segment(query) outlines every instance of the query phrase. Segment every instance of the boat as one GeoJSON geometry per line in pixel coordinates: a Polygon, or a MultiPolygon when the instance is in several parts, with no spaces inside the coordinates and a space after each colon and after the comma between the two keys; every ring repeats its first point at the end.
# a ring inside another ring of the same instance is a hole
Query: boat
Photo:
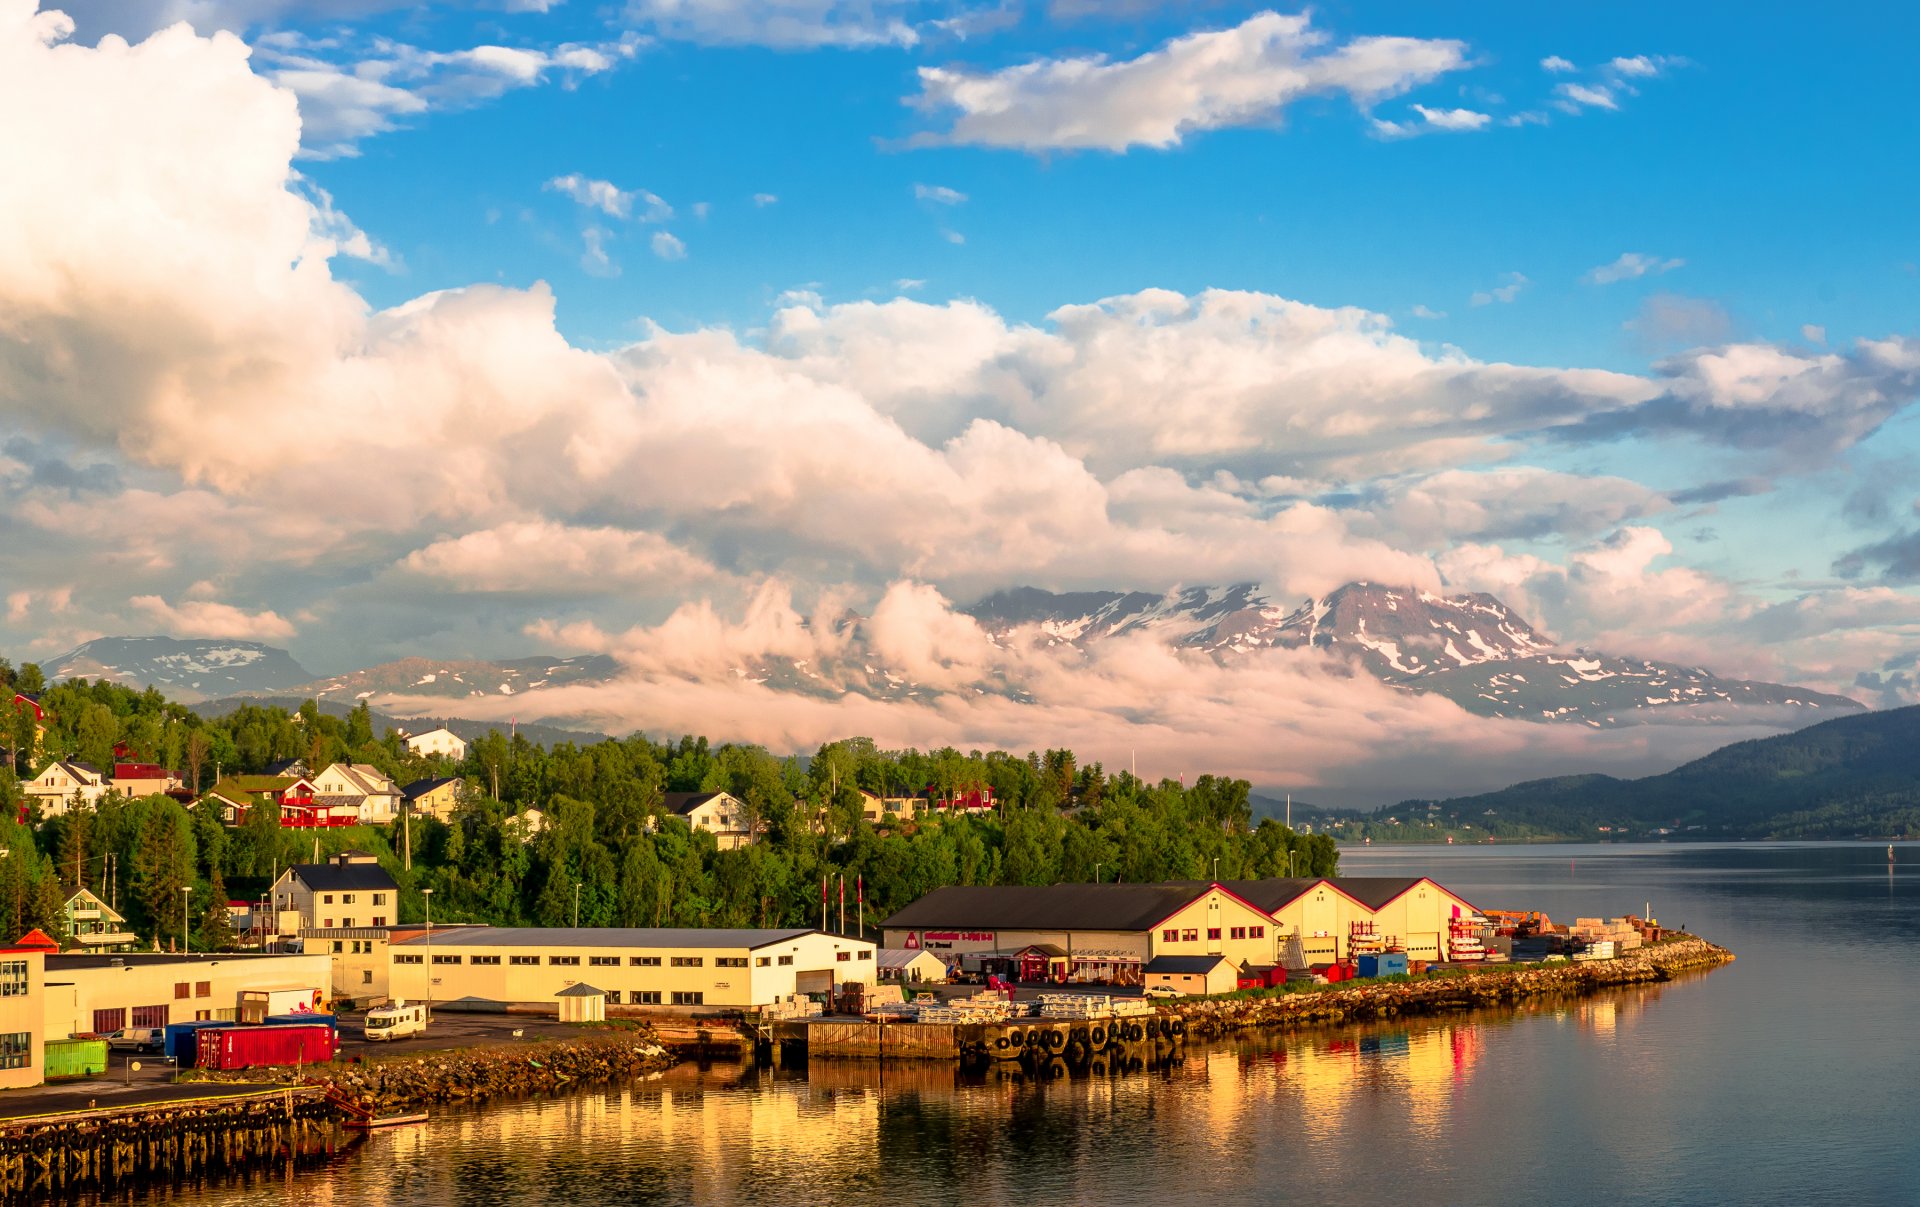
{"type": "Polygon", "coordinates": [[[426,1111],[383,1116],[368,1115],[351,1117],[344,1122],[347,1128],[357,1130],[372,1130],[427,1123],[429,1116],[426,1111]]]}
{"type": "Polygon", "coordinates": [[[1448,946],[1450,961],[1458,963],[1478,963],[1486,960],[1487,950],[1480,936],[1480,927],[1474,920],[1462,918],[1451,921],[1448,946]]]}

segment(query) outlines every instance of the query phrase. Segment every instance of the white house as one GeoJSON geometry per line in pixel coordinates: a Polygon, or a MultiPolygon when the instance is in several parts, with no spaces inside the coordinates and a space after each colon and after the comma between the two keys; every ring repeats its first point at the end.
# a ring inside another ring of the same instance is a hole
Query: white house
{"type": "Polygon", "coordinates": [[[468,743],[442,725],[427,732],[407,737],[405,741],[409,750],[415,754],[430,757],[442,757],[457,761],[466,758],[468,743]]]}
{"type": "Polygon", "coordinates": [[[693,829],[714,834],[720,850],[732,850],[752,844],[756,837],[749,826],[746,805],[728,792],[693,793],[682,792],[665,794],[663,803],[669,812],[683,819],[693,829]]]}
{"type": "Polygon", "coordinates": [[[402,794],[398,786],[380,770],[372,765],[335,763],[330,765],[313,779],[315,802],[336,805],[350,801],[356,806],[360,822],[367,824],[384,824],[396,818],[401,810],[402,794]]]}
{"type": "Polygon", "coordinates": [[[111,785],[106,775],[90,765],[72,760],[55,760],[32,779],[20,785],[22,793],[40,803],[44,816],[57,817],[65,813],[76,795],[87,804],[95,803],[110,790],[111,785]]]}

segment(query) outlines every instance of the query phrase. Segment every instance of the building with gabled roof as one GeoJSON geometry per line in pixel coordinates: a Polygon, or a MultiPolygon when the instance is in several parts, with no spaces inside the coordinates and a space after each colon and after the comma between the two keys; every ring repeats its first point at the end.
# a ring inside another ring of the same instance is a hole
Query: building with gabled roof
{"type": "Polygon", "coordinates": [[[663,803],[669,813],[682,819],[694,830],[713,834],[720,850],[732,850],[753,844],[757,836],[749,824],[746,805],[729,792],[676,792],[664,794],[663,803]]]}
{"type": "Polygon", "coordinates": [[[73,759],[60,759],[50,763],[35,777],[20,784],[20,790],[29,799],[39,803],[43,816],[56,817],[64,815],[76,799],[86,804],[94,804],[112,788],[108,775],[90,765],[73,759]]]}
{"type": "Polygon", "coordinates": [[[405,737],[405,744],[410,751],[420,756],[445,758],[456,762],[464,759],[467,753],[468,743],[443,725],[429,731],[405,737]]]}
{"type": "Polygon", "coordinates": [[[295,864],[284,870],[270,889],[274,915],[272,936],[281,944],[293,938],[303,939],[332,930],[381,929],[397,925],[399,892],[397,883],[372,854],[360,851],[345,851],[323,863],[295,864]]]}
{"type": "Polygon", "coordinates": [[[464,791],[464,781],[457,777],[426,777],[412,782],[402,787],[401,792],[406,808],[415,815],[431,816],[443,822],[450,821],[464,791]]]}
{"type": "Polygon", "coordinates": [[[84,886],[67,888],[63,905],[66,933],[83,950],[125,946],[137,942],[137,936],[125,928],[126,919],[115,911],[100,897],[84,886]]]}
{"type": "Polygon", "coordinates": [[[335,808],[344,808],[350,800],[360,824],[386,824],[399,815],[402,799],[399,788],[384,772],[369,764],[333,763],[313,778],[316,797],[335,798],[335,808]]]}

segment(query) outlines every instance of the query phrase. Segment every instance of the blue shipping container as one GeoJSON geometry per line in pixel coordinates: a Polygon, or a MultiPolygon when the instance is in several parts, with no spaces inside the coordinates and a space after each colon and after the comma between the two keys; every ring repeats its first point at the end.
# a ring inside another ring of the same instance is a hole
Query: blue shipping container
{"type": "Polygon", "coordinates": [[[1404,951],[1374,954],[1363,954],[1358,957],[1358,975],[1363,978],[1383,977],[1397,975],[1406,975],[1408,971],[1407,957],[1404,951]]]}
{"type": "Polygon", "coordinates": [[[268,1017],[263,1021],[267,1025],[325,1025],[338,1032],[340,1023],[334,1014],[317,1012],[303,1012],[268,1017]]]}
{"type": "Polygon", "coordinates": [[[175,1060],[179,1067],[193,1067],[197,1055],[197,1035],[199,1031],[212,1028],[234,1026],[233,1022],[204,1020],[167,1024],[164,1030],[163,1050],[165,1055],[175,1060]]]}

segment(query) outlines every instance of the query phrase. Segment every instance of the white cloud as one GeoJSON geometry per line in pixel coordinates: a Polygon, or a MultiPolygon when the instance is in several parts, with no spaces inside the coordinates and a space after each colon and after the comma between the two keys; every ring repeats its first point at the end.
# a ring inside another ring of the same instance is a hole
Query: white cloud
{"type": "Polygon", "coordinates": [[[962,204],[969,199],[966,194],[945,186],[932,186],[917,182],[913,187],[915,199],[945,206],[954,206],[962,204]]]}
{"type": "Polygon", "coordinates": [[[681,260],[686,258],[687,250],[684,242],[670,232],[658,231],[652,237],[650,243],[653,253],[659,258],[665,260],[681,260]]]}
{"type": "Polygon", "coordinates": [[[1591,269],[1582,279],[1588,283],[1603,285],[1653,275],[1661,275],[1684,266],[1687,261],[1677,258],[1664,258],[1637,252],[1624,252],[1612,262],[1591,269]]]}
{"type": "Polygon", "coordinates": [[[634,216],[636,203],[640,205],[639,221],[656,222],[670,220],[674,214],[673,208],[660,197],[644,189],[623,190],[609,182],[571,173],[550,179],[542,188],[558,192],[584,207],[599,210],[611,217],[624,220],[634,216]]]}
{"type": "Polygon", "coordinates": [[[1133,59],[1115,62],[1099,55],[1067,59],[1042,59],[996,71],[976,71],[961,67],[920,67],[921,92],[909,101],[928,115],[952,115],[948,130],[916,136],[915,145],[966,144],[1027,150],[1165,148],[1178,145],[1190,134],[1212,129],[1272,122],[1293,102],[1308,95],[1343,93],[1363,108],[1466,65],[1465,45],[1457,41],[1391,37],[1358,38],[1336,44],[1330,35],[1311,28],[1309,16],[1266,12],[1230,29],[1189,34],[1133,59]]]}
{"type": "Polygon", "coordinates": [[[779,199],[777,195],[763,192],[754,194],[752,198],[753,204],[759,208],[764,208],[778,203],[779,199]]]}
{"type": "Polygon", "coordinates": [[[1583,107],[1593,107],[1616,111],[1619,106],[1613,89],[1604,85],[1567,82],[1557,86],[1554,93],[1561,98],[1558,104],[1569,112],[1577,112],[1583,107]]]}
{"type": "Polygon", "coordinates": [[[1562,73],[1576,70],[1576,65],[1564,57],[1553,55],[1540,60],[1540,66],[1546,71],[1554,73],[1562,73]]]}
{"type": "Polygon", "coordinates": [[[1437,311],[1423,304],[1417,304],[1412,307],[1410,312],[1414,317],[1429,320],[1443,319],[1447,316],[1445,312],[1437,311]]]}
{"type": "Polygon", "coordinates": [[[1469,299],[1470,305],[1478,307],[1496,303],[1512,303],[1531,282],[1525,275],[1518,272],[1511,272],[1506,274],[1501,285],[1473,293],[1469,299]]]}
{"type": "Polygon", "coordinates": [[[769,46],[779,48],[912,46],[921,39],[913,18],[925,0],[628,0],[625,10],[626,19],[662,37],[708,44],[769,46]]]}
{"type": "Polygon", "coordinates": [[[709,562],[678,547],[659,534],[608,527],[583,527],[545,520],[511,522],[452,538],[442,539],[409,554],[400,564],[401,569],[463,592],[572,598],[646,590],[674,593],[721,577],[709,562]]]}
{"type": "Polygon", "coordinates": [[[190,600],[174,606],[155,594],[130,597],[129,602],[145,620],[162,628],[168,636],[223,638],[263,641],[283,641],[293,636],[296,630],[292,624],[272,611],[252,613],[231,605],[208,600],[190,600]]]}
{"type": "Polygon", "coordinates": [[[452,51],[435,51],[382,39],[366,44],[311,40],[294,32],[262,38],[254,48],[266,76],[299,97],[305,152],[318,157],[352,156],[363,139],[397,128],[404,121],[434,110],[469,108],[515,90],[556,80],[568,84],[612,69],[636,55],[642,42],[632,34],[616,41],[592,45],[572,43],[533,48],[484,45],[452,51]]]}
{"type": "Polygon", "coordinates": [[[1812,343],[1825,344],[1827,337],[1826,330],[1823,326],[1812,324],[1803,324],[1800,330],[1802,338],[1812,343]]]}
{"type": "Polygon", "coordinates": [[[1484,129],[1492,120],[1488,114],[1462,108],[1446,109],[1434,109],[1416,103],[1413,108],[1427,124],[1437,129],[1449,131],[1470,131],[1484,129]]]}
{"type": "Polygon", "coordinates": [[[607,246],[612,233],[602,227],[590,226],[582,232],[583,250],[580,263],[583,269],[591,275],[602,277],[618,276],[621,270],[609,252],[607,246]]]}
{"type": "Polygon", "coordinates": [[[1643,55],[1613,58],[1608,65],[1611,70],[1623,76],[1642,77],[1651,77],[1660,73],[1661,61],[1656,58],[1643,55]]]}

